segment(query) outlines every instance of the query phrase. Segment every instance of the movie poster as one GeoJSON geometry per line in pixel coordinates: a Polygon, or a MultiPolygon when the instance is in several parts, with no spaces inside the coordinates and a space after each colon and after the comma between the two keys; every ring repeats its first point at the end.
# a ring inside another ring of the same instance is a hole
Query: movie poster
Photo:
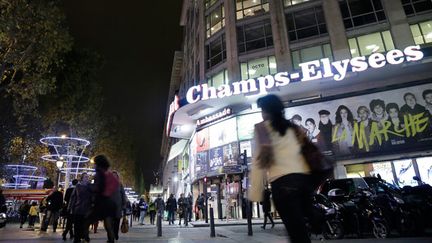
{"type": "Polygon", "coordinates": [[[262,121],[263,121],[261,113],[251,113],[253,114],[242,115],[237,117],[238,129],[238,136],[240,141],[245,140],[252,139],[254,135],[254,125],[262,121]]]}
{"type": "Polygon", "coordinates": [[[238,143],[236,142],[235,142],[223,146],[223,166],[233,166],[238,165],[239,149],[238,143]]]}
{"type": "Polygon", "coordinates": [[[299,125],[308,138],[319,147],[326,155],[334,155],[339,158],[351,158],[376,154],[394,153],[394,151],[426,149],[432,145],[432,83],[390,90],[351,97],[306,105],[287,108],[285,112],[286,118],[299,125]]]}
{"type": "Polygon", "coordinates": [[[218,123],[209,127],[209,132],[210,142],[209,147],[212,148],[218,147],[232,142],[237,141],[237,129],[236,118],[232,118],[218,123]]]}
{"type": "Polygon", "coordinates": [[[206,176],[208,168],[208,153],[206,152],[201,152],[196,154],[195,170],[195,174],[197,178],[201,178],[206,176]]]}
{"type": "Polygon", "coordinates": [[[220,167],[221,169],[223,165],[223,151],[222,147],[216,147],[218,148],[214,148],[209,151],[210,156],[209,161],[209,173],[214,173],[220,171],[220,167]]]}
{"type": "Polygon", "coordinates": [[[197,132],[196,131],[195,139],[195,143],[196,151],[198,152],[202,152],[208,150],[209,146],[209,132],[208,128],[206,128],[197,132]]]}

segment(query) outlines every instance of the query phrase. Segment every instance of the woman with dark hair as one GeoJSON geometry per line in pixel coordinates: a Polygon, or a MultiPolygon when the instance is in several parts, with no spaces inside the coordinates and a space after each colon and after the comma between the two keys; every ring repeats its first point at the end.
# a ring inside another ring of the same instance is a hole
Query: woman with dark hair
{"type": "Polygon", "coordinates": [[[311,242],[309,237],[304,218],[311,206],[310,195],[313,190],[311,182],[310,169],[301,151],[302,145],[299,138],[304,135],[298,127],[284,118],[284,107],[280,99],[274,95],[268,95],[257,100],[258,105],[262,110],[262,116],[264,121],[255,125],[255,134],[254,138],[257,146],[257,150],[254,156],[250,174],[251,184],[247,196],[252,201],[258,202],[263,201],[264,182],[266,179],[270,183],[273,193],[273,200],[276,208],[280,215],[288,233],[292,243],[298,243],[311,242]]]}
{"type": "Polygon", "coordinates": [[[336,112],[335,124],[333,128],[333,139],[337,139],[334,143],[336,149],[339,154],[350,154],[353,147],[353,143],[352,139],[354,131],[354,123],[355,121],[352,113],[349,108],[344,105],[340,105],[336,112]]]}
{"type": "Polygon", "coordinates": [[[399,106],[395,103],[388,103],[386,107],[386,111],[389,117],[387,121],[391,123],[389,136],[391,145],[405,144],[404,136],[404,132],[403,130],[405,126],[404,124],[404,120],[400,113],[399,106]],[[400,136],[397,134],[401,134],[400,136]]]}

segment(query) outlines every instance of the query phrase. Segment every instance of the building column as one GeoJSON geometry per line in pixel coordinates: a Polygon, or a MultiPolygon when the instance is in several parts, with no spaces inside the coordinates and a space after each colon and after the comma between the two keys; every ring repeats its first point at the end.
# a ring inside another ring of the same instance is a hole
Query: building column
{"type": "Polygon", "coordinates": [[[225,35],[227,55],[227,62],[228,78],[230,82],[233,82],[241,80],[240,66],[239,62],[238,53],[237,39],[236,24],[236,13],[235,4],[236,4],[234,0],[224,0],[225,26],[225,35]]]}
{"type": "Polygon", "coordinates": [[[383,7],[387,18],[390,25],[390,31],[393,38],[394,46],[398,49],[402,49],[406,47],[411,45],[415,45],[414,39],[412,35],[410,27],[407,21],[406,15],[402,5],[401,1],[387,0],[382,0],[383,7]]]}
{"type": "Polygon", "coordinates": [[[351,56],[348,43],[347,38],[338,0],[324,0],[323,3],[323,9],[326,22],[326,26],[329,34],[333,56],[335,60],[341,60],[351,58],[351,56]]]}
{"type": "Polygon", "coordinates": [[[285,71],[289,71],[293,70],[292,58],[291,57],[289,43],[287,27],[285,18],[283,0],[269,0],[270,19],[271,21],[273,42],[274,42],[275,57],[277,65],[277,71],[280,72],[285,71]]]}
{"type": "Polygon", "coordinates": [[[198,22],[198,46],[199,74],[199,83],[206,82],[205,73],[206,62],[205,51],[206,26],[205,23],[205,5],[204,1],[198,1],[199,7],[198,6],[199,11],[198,22]]]}

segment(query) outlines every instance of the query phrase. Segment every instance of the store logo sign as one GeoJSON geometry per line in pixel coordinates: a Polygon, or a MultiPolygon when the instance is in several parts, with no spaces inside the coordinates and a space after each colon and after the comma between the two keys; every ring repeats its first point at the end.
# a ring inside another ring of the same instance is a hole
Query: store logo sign
{"type": "Polygon", "coordinates": [[[232,109],[230,108],[225,108],[221,111],[219,111],[213,114],[206,116],[203,118],[197,120],[197,126],[201,126],[206,124],[217,120],[230,115],[232,114],[232,109]]]}
{"type": "Polygon", "coordinates": [[[187,102],[191,104],[203,100],[222,98],[236,95],[253,93],[264,94],[269,90],[275,87],[280,87],[288,85],[293,80],[299,80],[302,82],[317,80],[323,78],[332,78],[337,81],[343,80],[348,72],[350,67],[352,72],[362,72],[370,68],[378,69],[383,67],[388,64],[397,65],[406,62],[412,62],[421,60],[424,56],[419,45],[406,47],[403,51],[396,49],[390,51],[386,53],[374,53],[367,57],[363,56],[332,62],[327,58],[307,62],[299,64],[301,71],[296,73],[280,72],[274,75],[268,75],[254,79],[243,80],[230,84],[224,84],[217,87],[210,87],[206,84],[197,85],[190,88],[186,95],[187,102]]]}
{"type": "Polygon", "coordinates": [[[175,94],[174,100],[170,105],[169,109],[167,122],[166,126],[166,130],[167,136],[169,136],[171,129],[172,122],[172,118],[175,112],[180,108],[179,101],[179,97],[176,95],[175,94]]]}

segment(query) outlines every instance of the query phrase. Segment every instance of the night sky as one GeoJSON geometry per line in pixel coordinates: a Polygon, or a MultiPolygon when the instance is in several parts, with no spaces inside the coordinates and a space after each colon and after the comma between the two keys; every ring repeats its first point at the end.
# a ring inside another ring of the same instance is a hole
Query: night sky
{"type": "Polygon", "coordinates": [[[152,171],[156,169],[160,161],[160,147],[173,57],[175,50],[180,50],[182,38],[182,29],[179,24],[180,19],[182,0],[164,1],[126,0],[122,1],[104,0],[65,0],[65,9],[71,33],[79,46],[93,49],[99,52],[105,59],[105,65],[100,76],[104,83],[105,107],[110,113],[124,118],[135,136],[135,141],[139,151],[139,162],[143,164],[146,187],[153,182],[153,175],[152,171]]]}

